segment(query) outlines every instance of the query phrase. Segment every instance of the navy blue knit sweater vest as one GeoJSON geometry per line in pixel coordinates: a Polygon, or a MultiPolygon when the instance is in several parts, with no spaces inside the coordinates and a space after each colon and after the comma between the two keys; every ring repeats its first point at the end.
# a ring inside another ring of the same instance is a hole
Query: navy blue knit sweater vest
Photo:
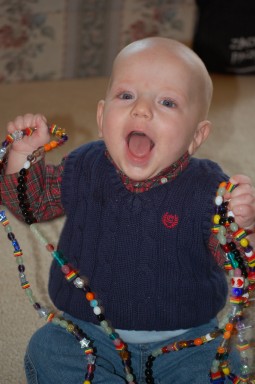
{"type": "MultiPolygon", "coordinates": [[[[81,275],[88,277],[90,287],[98,295],[105,310],[105,316],[115,328],[133,330],[169,330],[190,328],[207,322],[214,317],[225,304],[227,287],[224,271],[219,267],[208,249],[214,196],[219,183],[227,178],[216,164],[208,160],[191,159],[187,168],[174,180],[145,192],[137,194],[127,191],[114,167],[105,155],[105,144],[100,141],[84,145],[71,153],[66,161],[62,184],[62,201],[67,217],[60,239],[59,248],[72,265],[78,269],[81,275]]],[[[54,261],[51,269],[49,287],[50,295],[56,307],[80,319],[97,323],[93,311],[84,297],[84,293],[65,280],[58,266],[54,261]]]]}

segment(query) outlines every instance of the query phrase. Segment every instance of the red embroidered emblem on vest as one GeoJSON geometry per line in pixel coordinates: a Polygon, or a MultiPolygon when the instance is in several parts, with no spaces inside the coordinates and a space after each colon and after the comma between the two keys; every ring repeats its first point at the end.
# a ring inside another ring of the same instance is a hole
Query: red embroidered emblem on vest
{"type": "Polygon", "coordinates": [[[179,219],[177,215],[169,214],[171,213],[166,212],[162,217],[162,221],[166,228],[171,229],[175,227],[178,223],[179,219]]]}

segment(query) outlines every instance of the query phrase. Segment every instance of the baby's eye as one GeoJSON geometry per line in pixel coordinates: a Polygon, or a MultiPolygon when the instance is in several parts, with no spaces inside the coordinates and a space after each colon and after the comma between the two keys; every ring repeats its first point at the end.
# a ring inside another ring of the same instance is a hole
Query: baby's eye
{"type": "Polygon", "coordinates": [[[124,92],[120,94],[119,93],[118,97],[123,100],[128,100],[133,98],[132,94],[127,92],[124,92]]]}
{"type": "Polygon", "coordinates": [[[176,104],[173,100],[169,99],[164,99],[159,102],[164,106],[169,107],[167,108],[172,108],[176,107],[176,104]]]}

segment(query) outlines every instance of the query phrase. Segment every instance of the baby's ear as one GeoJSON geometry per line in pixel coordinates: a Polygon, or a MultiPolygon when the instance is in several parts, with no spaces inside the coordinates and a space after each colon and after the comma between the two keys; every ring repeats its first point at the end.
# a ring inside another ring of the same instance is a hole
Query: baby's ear
{"type": "Polygon", "coordinates": [[[103,136],[103,128],[102,130],[103,122],[103,115],[105,102],[104,100],[100,100],[98,103],[97,108],[97,116],[98,134],[101,139],[103,136]]]}
{"type": "Polygon", "coordinates": [[[210,121],[207,120],[203,120],[205,121],[200,122],[197,127],[194,134],[193,138],[189,146],[188,151],[190,155],[193,155],[202,144],[207,138],[210,132],[211,128],[212,125],[210,121]]]}

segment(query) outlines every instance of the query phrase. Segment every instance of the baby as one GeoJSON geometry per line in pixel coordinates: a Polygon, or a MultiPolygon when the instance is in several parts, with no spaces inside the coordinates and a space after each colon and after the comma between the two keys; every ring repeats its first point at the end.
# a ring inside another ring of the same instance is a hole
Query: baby
{"type": "MultiPolygon", "coordinates": [[[[193,158],[196,151],[208,137],[211,127],[208,115],[213,89],[210,77],[203,63],[195,53],[181,43],[165,38],[154,37],[134,42],[123,49],[115,59],[105,99],[99,102],[97,112],[99,135],[102,140],[86,144],[73,151],[57,166],[45,164],[44,158],[35,163],[26,176],[27,194],[32,212],[37,221],[49,220],[65,213],[66,219],[58,247],[68,261],[89,281],[89,285],[96,294],[105,311],[95,317],[89,303],[85,301],[83,291],[72,287],[64,278],[56,262],[52,264],[49,281],[49,294],[55,306],[64,312],[65,318],[75,323],[92,339],[97,357],[93,383],[98,384],[144,383],[203,384],[210,381],[208,374],[219,343],[216,339],[197,348],[189,348],[157,358],[153,364],[153,371],[147,360],[153,351],[180,340],[193,340],[213,331],[217,325],[217,315],[226,303],[227,289],[225,274],[221,267],[218,247],[211,233],[211,219],[214,212],[214,197],[220,181],[229,180],[217,164],[209,160],[193,158]],[[123,366],[111,340],[102,330],[105,319],[109,320],[116,333],[128,345],[133,373],[123,373],[123,366]]],[[[30,341],[25,358],[25,364],[28,383],[53,384],[83,383],[84,377],[84,355],[76,341],[60,327],[48,323],[36,332],[30,341]]],[[[18,171],[24,166],[27,156],[50,140],[46,118],[42,115],[25,114],[8,123],[8,132],[33,127],[36,132],[12,144],[1,188],[3,203],[22,218],[16,191],[18,171]]],[[[237,225],[254,230],[255,208],[254,192],[249,177],[237,174],[230,180],[239,186],[231,194],[230,209],[234,212],[237,225]]],[[[237,359],[233,357],[233,370],[237,359]]],[[[84,383],[90,383],[88,376],[84,383]]]]}

